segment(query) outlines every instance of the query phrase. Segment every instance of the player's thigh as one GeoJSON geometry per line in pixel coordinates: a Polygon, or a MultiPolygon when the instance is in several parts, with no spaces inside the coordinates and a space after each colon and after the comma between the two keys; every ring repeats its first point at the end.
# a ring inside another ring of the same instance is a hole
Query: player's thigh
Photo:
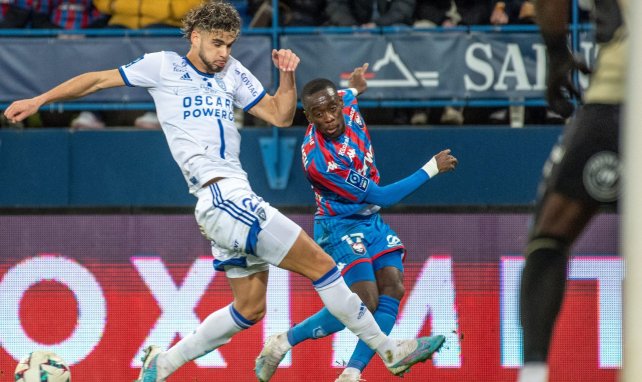
{"type": "Polygon", "coordinates": [[[404,275],[402,261],[402,249],[389,253],[376,259],[374,263],[375,274],[378,288],[380,294],[389,296],[399,300],[401,300],[405,294],[405,289],[403,283],[403,279],[404,275]]]}
{"type": "Polygon", "coordinates": [[[234,298],[234,308],[244,317],[251,321],[257,322],[264,316],[266,307],[266,295],[268,279],[268,270],[263,270],[240,277],[233,277],[234,273],[227,272],[228,278],[228,282],[231,288],[234,298]]]}
{"type": "Polygon", "coordinates": [[[371,219],[367,227],[363,227],[367,238],[366,243],[370,257],[372,261],[375,272],[384,267],[389,266],[395,266],[403,273],[403,267],[402,262],[405,255],[405,247],[395,231],[387,224],[379,214],[375,214],[371,219]]]}
{"type": "Polygon", "coordinates": [[[620,167],[618,146],[620,109],[619,105],[609,105],[587,104],[579,111],[577,116],[565,133],[561,144],[554,147],[544,169],[544,176],[537,207],[533,233],[545,234],[565,237],[573,240],[584,227],[601,204],[611,204],[616,202],[619,194],[619,185],[620,167]]]}
{"type": "Polygon", "coordinates": [[[197,192],[198,200],[195,212],[196,219],[203,234],[220,248],[239,253],[258,257],[271,264],[278,265],[288,252],[297,238],[301,228],[253,192],[246,181],[235,179],[224,179],[197,192]]]}

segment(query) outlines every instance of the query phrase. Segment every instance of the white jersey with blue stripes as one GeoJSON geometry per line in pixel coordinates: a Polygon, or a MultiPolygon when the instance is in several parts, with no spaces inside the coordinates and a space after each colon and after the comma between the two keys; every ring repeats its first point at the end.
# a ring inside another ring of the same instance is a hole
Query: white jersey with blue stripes
{"type": "Polygon", "coordinates": [[[237,60],[231,57],[222,71],[215,74],[210,74],[199,71],[187,58],[176,53],[163,51],[147,54],[118,69],[127,85],[146,88],[154,100],[158,117],[173,156],[184,176],[192,193],[196,192],[206,182],[216,177],[236,178],[247,180],[247,174],[242,168],[239,157],[240,151],[240,135],[234,122],[234,107],[249,110],[263,98],[265,91],[260,82],[237,60]]]}

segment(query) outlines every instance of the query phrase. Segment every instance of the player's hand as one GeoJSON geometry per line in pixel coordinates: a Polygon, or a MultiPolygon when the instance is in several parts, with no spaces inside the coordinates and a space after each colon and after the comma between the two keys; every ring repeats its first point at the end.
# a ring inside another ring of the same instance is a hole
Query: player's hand
{"type": "Polygon", "coordinates": [[[549,50],[548,59],[548,67],[547,90],[546,95],[549,106],[552,110],[565,118],[570,117],[575,107],[571,101],[573,97],[581,100],[581,96],[577,88],[573,85],[572,78],[572,73],[575,68],[588,75],[591,71],[583,60],[578,57],[574,57],[566,46],[564,49],[553,50],[549,50]]]}
{"type": "Polygon", "coordinates": [[[365,78],[365,72],[367,71],[369,64],[365,62],[363,65],[354,69],[349,78],[349,87],[357,90],[358,94],[361,94],[365,92],[367,88],[367,82],[365,78]]]}
{"type": "Polygon", "coordinates": [[[42,104],[35,98],[26,99],[13,102],[4,112],[4,116],[12,123],[16,123],[22,121],[28,117],[36,113],[42,104]]]}
{"type": "Polygon", "coordinates": [[[451,153],[451,149],[447,149],[440,152],[434,156],[435,160],[436,160],[439,173],[447,172],[452,171],[457,167],[458,161],[451,153]]]}
{"type": "Polygon", "coordinates": [[[272,59],[274,64],[280,71],[293,72],[295,71],[300,61],[299,57],[289,49],[282,49],[278,50],[274,49],[272,51],[272,59]]]}

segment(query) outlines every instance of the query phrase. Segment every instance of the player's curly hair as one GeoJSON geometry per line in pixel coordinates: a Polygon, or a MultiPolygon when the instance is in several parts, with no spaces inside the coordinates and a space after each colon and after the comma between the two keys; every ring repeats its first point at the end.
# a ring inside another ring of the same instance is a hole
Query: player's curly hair
{"type": "Polygon", "coordinates": [[[182,21],[183,25],[181,29],[185,38],[190,40],[192,31],[197,30],[209,31],[218,30],[228,32],[239,33],[241,26],[241,18],[236,8],[224,0],[208,0],[199,6],[189,11],[182,21]]]}

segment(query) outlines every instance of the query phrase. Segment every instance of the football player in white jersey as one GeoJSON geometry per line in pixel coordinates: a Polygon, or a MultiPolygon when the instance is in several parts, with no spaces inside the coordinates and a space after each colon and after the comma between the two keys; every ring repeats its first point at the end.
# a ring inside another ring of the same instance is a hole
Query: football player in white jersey
{"type": "MultiPolygon", "coordinates": [[[[212,242],[215,269],[226,272],[235,300],[228,306],[210,314],[191,334],[166,351],[154,345],[146,349],[139,381],[146,382],[163,381],[185,363],[208,353],[229,341],[233,335],[252,326],[265,315],[268,263],[298,273],[310,279],[329,311],[380,355],[391,372],[398,375],[403,374],[413,365],[430,357],[434,351],[434,343],[424,338],[400,341],[390,339],[383,333],[361,301],[346,285],[333,260],[297,225],[253,192],[239,161],[240,137],[234,124],[233,107],[237,106],[271,124],[280,127],[291,126],[295,112],[297,97],[294,72],[300,62],[298,56],[288,49],[272,50],[272,59],[280,74],[279,87],[274,95],[267,94],[257,79],[229,53],[239,34],[241,23],[237,9],[224,1],[208,1],[189,12],[184,21],[183,30],[191,45],[186,57],[170,52],[151,53],[117,69],[86,73],[73,78],[36,97],[13,102],[4,113],[9,120],[18,122],[35,113],[42,105],[67,99],[79,98],[100,90],[120,86],[137,86],[146,88],[153,97],[160,122],[173,156],[184,175],[190,190],[198,199],[194,214],[202,232],[212,242]]],[[[256,371],[260,380],[267,381],[271,378],[274,368],[256,371]]],[[[278,365],[280,359],[264,359],[263,365],[278,365]]]]}

